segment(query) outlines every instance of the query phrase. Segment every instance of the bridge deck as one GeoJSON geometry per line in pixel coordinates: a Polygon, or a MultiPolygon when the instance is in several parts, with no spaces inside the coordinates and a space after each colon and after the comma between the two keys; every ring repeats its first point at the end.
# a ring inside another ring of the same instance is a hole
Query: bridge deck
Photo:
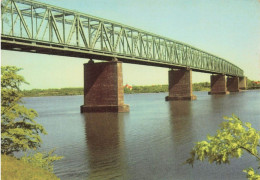
{"type": "Polygon", "coordinates": [[[147,32],[131,27],[85,14],[29,0],[11,0],[2,5],[2,49],[13,50],[17,50],[31,52],[85,58],[90,58],[102,60],[110,60],[115,57],[122,62],[172,68],[186,68],[195,71],[220,74],[224,74],[230,76],[243,76],[243,70],[226,60],[186,44],[147,32]]]}

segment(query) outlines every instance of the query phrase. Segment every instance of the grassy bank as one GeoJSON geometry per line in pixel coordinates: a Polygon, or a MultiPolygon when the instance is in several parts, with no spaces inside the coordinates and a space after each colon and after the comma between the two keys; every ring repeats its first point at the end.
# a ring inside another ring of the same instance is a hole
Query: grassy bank
{"type": "Polygon", "coordinates": [[[58,178],[53,174],[43,169],[36,167],[34,167],[28,163],[26,163],[13,157],[5,155],[1,155],[1,179],[4,180],[18,179],[21,180],[56,180],[60,179],[58,178]]]}

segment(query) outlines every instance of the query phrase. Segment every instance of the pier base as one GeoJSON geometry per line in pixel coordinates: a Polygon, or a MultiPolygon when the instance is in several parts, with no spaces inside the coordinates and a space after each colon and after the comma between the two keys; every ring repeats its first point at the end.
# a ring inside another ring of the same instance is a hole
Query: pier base
{"type": "Polygon", "coordinates": [[[181,100],[195,100],[196,98],[196,96],[192,94],[192,71],[190,70],[182,69],[180,70],[171,70],[168,72],[169,80],[169,97],[168,95],[165,99],[166,101],[181,100]]]}
{"type": "Polygon", "coordinates": [[[129,106],[124,104],[123,78],[122,77],[122,62],[116,61],[105,62],[99,63],[94,63],[92,60],[88,63],[84,64],[84,105],[81,106],[81,113],[88,112],[129,112],[129,106]]]}
{"type": "Polygon", "coordinates": [[[229,94],[228,90],[227,92],[226,80],[225,75],[218,74],[220,75],[211,75],[211,91],[207,93],[210,95],[219,94],[229,94]]]}

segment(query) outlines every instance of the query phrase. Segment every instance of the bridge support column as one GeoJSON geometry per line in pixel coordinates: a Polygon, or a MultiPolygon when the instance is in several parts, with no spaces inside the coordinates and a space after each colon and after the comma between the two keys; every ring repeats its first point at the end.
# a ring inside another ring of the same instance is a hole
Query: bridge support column
{"type": "Polygon", "coordinates": [[[227,80],[227,87],[228,91],[233,92],[239,92],[240,91],[239,88],[239,77],[228,77],[227,80]]]}
{"type": "Polygon", "coordinates": [[[227,92],[226,80],[225,75],[220,74],[218,75],[211,75],[211,91],[207,93],[211,95],[214,94],[229,94],[228,90],[227,92]]]}
{"type": "Polygon", "coordinates": [[[239,77],[239,89],[244,90],[247,88],[247,78],[245,77],[239,77]]]}
{"type": "Polygon", "coordinates": [[[166,101],[179,100],[195,100],[196,98],[196,96],[192,94],[192,71],[190,70],[182,69],[180,70],[171,70],[168,72],[169,84],[169,97],[168,95],[165,99],[166,101]]]}
{"type": "Polygon", "coordinates": [[[98,63],[94,63],[92,60],[88,63],[84,64],[84,105],[81,106],[81,113],[86,112],[129,112],[129,106],[124,104],[123,80],[122,73],[122,62],[114,61],[98,63]]]}

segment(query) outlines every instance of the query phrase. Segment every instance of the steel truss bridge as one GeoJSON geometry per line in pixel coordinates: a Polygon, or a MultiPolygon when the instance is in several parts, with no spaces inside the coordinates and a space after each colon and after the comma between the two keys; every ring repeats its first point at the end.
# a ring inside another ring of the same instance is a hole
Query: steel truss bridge
{"type": "Polygon", "coordinates": [[[23,51],[85,58],[90,58],[102,60],[112,60],[112,58],[116,58],[122,62],[181,69],[184,68],[195,71],[243,77],[243,70],[226,60],[189,45],[167,38],[115,22],[92,16],[82,13],[30,0],[7,0],[1,3],[1,21],[2,29],[1,33],[2,49],[23,51]]]}

